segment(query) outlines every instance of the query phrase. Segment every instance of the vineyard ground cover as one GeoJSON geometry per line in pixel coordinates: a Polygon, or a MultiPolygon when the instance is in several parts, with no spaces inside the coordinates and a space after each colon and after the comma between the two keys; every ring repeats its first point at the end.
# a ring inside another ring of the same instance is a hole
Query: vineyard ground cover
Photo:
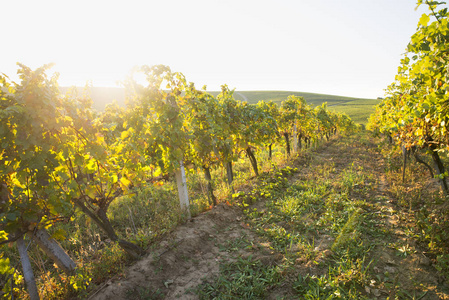
{"type": "MultiPolygon", "coordinates": [[[[405,187],[400,185],[396,158],[388,152],[377,149],[377,141],[364,132],[353,136],[330,140],[316,149],[304,151],[286,166],[262,175],[258,179],[246,180],[246,185],[227,201],[181,225],[161,239],[148,256],[105,283],[90,295],[90,299],[449,299],[447,280],[448,269],[440,263],[438,249],[429,249],[427,236],[419,236],[422,206],[429,210],[441,201],[433,179],[413,189],[412,182],[424,181],[424,177],[413,177],[405,187]]],[[[431,227],[436,224],[425,224],[431,227]]]]}

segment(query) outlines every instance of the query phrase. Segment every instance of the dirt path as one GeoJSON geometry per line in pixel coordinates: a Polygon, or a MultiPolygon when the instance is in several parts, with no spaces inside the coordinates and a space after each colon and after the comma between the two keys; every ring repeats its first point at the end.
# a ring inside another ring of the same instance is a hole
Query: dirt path
{"type": "Polygon", "coordinates": [[[212,210],[198,216],[178,228],[160,243],[159,248],[128,269],[126,277],[109,281],[106,286],[88,299],[136,299],[140,296],[152,295],[156,298],[163,293],[166,299],[196,299],[195,295],[185,294],[189,289],[193,289],[201,283],[205,277],[210,278],[219,274],[219,261],[223,259],[229,259],[229,253],[220,251],[220,246],[237,239],[244,235],[251,238],[254,234],[241,224],[242,214],[240,209],[231,207],[224,204],[220,204],[212,210]]]}
{"type": "MultiPolygon", "coordinates": [[[[220,204],[212,210],[198,216],[178,228],[164,239],[155,250],[128,269],[124,277],[111,279],[91,295],[89,299],[103,300],[120,299],[199,299],[193,290],[206,281],[211,282],[220,274],[220,263],[233,261],[250,256],[264,265],[274,265],[286,258],[280,253],[272,250],[268,242],[248,226],[241,208],[220,204]],[[245,246],[240,245],[244,240],[245,246]]],[[[413,290],[420,286],[420,299],[449,299],[447,295],[441,292],[442,278],[438,277],[430,259],[418,249],[414,241],[406,237],[402,226],[394,205],[394,198],[389,194],[384,172],[385,163],[380,154],[376,153],[374,144],[341,143],[334,140],[325,144],[309,156],[305,156],[295,162],[298,172],[289,179],[291,184],[314,178],[319,167],[328,166],[330,171],[325,174],[327,180],[332,183],[342,176],[345,170],[352,169],[372,175],[364,183],[364,189],[354,189],[350,194],[355,200],[369,197],[374,202],[365,214],[376,217],[377,223],[372,223],[388,236],[384,242],[381,236],[371,251],[371,259],[370,270],[378,277],[378,283],[364,287],[366,298],[383,299],[389,298],[410,299],[395,293],[399,285],[402,289],[413,290]],[[398,251],[388,245],[394,243],[409,246],[410,251],[404,248],[404,255],[398,255],[398,251]],[[314,164],[317,168],[307,167],[314,164]]],[[[286,276],[293,277],[312,275],[321,276],[328,272],[327,266],[312,263],[298,257],[293,268],[286,276]]],[[[315,248],[314,253],[317,262],[328,260],[335,238],[325,232],[314,235],[315,248]]],[[[291,292],[292,279],[286,278],[284,283],[273,287],[266,298],[271,299],[296,298],[291,292]]],[[[254,203],[253,208],[264,213],[265,201],[254,203]]]]}

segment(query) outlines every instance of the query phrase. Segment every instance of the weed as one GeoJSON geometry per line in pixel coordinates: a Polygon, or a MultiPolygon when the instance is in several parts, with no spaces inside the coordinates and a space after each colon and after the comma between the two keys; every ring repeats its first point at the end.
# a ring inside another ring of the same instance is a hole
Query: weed
{"type": "Polygon", "coordinates": [[[340,247],[343,247],[352,240],[354,240],[360,236],[360,234],[357,230],[358,226],[361,221],[361,210],[359,209],[355,211],[354,211],[348,219],[348,220],[341,230],[334,243],[331,250],[335,250],[340,247]]]}
{"type": "Polygon", "coordinates": [[[126,294],[127,298],[131,299],[142,300],[154,300],[163,299],[165,295],[164,294],[160,289],[154,290],[150,287],[136,287],[136,288],[126,291],[126,294]]]}
{"type": "Polygon", "coordinates": [[[223,245],[221,244],[218,246],[220,251],[230,252],[234,252],[248,247],[252,244],[248,241],[248,237],[244,234],[243,233],[240,237],[227,241],[227,243],[223,245]]]}
{"type": "Polygon", "coordinates": [[[220,276],[211,282],[206,279],[204,283],[197,288],[196,292],[200,299],[262,299],[266,295],[267,291],[277,284],[281,278],[282,270],[276,266],[268,266],[264,265],[259,261],[255,260],[251,257],[246,259],[240,258],[235,262],[221,265],[220,276]]]}

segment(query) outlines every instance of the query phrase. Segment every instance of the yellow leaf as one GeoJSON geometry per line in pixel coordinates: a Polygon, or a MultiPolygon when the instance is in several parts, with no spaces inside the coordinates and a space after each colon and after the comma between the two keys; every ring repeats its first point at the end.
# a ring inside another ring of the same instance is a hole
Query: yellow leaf
{"type": "Polygon", "coordinates": [[[127,131],[123,131],[121,134],[121,139],[125,139],[129,136],[129,132],[127,131]]]}
{"type": "Polygon", "coordinates": [[[418,128],[415,132],[415,135],[418,136],[422,136],[423,135],[423,131],[422,128],[418,128]]]}
{"type": "Polygon", "coordinates": [[[121,177],[120,180],[120,184],[121,188],[125,190],[128,189],[128,185],[129,186],[131,182],[125,177],[121,177]]]}
{"type": "Polygon", "coordinates": [[[429,22],[430,18],[428,15],[424,14],[423,14],[420,19],[419,21],[419,25],[420,24],[423,26],[427,26],[428,22],[429,22]]]}
{"type": "Polygon", "coordinates": [[[0,231],[0,241],[5,240],[9,239],[8,238],[8,234],[4,231],[2,231],[4,230],[0,231]]]}

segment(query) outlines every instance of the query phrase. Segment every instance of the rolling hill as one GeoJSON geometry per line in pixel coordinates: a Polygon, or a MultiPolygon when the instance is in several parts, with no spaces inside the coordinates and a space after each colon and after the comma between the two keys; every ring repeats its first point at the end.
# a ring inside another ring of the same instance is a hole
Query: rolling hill
{"type": "MultiPolygon", "coordinates": [[[[235,91],[234,95],[236,99],[247,102],[252,104],[261,101],[272,101],[279,104],[290,95],[294,95],[304,97],[308,104],[314,107],[323,103],[327,102],[329,109],[334,111],[347,113],[356,123],[366,124],[368,116],[374,112],[375,105],[381,100],[347,97],[341,96],[312,93],[288,91],[235,91]]],[[[125,91],[123,88],[101,87],[91,87],[87,93],[93,100],[93,105],[95,109],[102,111],[109,104],[115,101],[119,106],[124,106],[126,101],[125,91]]],[[[82,88],[77,88],[78,95],[84,95],[84,89],[82,88]]],[[[61,87],[61,92],[65,93],[70,89],[66,87],[61,87]]],[[[219,92],[213,90],[210,94],[217,95],[219,92]]]]}

